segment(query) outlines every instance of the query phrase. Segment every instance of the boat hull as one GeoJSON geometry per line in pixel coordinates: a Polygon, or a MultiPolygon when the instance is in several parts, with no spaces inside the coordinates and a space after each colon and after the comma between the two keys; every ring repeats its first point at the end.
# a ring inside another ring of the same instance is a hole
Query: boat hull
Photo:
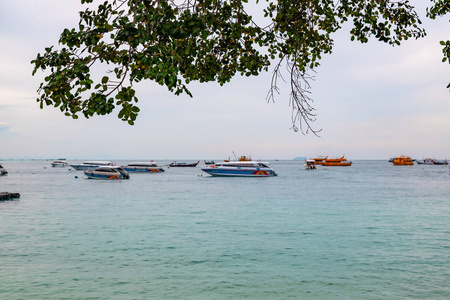
{"type": "Polygon", "coordinates": [[[327,167],[334,166],[351,166],[352,164],[352,162],[325,162],[321,165],[325,166],[329,166],[327,167]]]}
{"type": "Polygon", "coordinates": [[[69,165],[73,168],[77,170],[94,170],[100,166],[101,165],[69,165]]]}
{"type": "Polygon", "coordinates": [[[85,174],[89,179],[104,180],[121,180],[126,179],[128,178],[124,178],[120,175],[109,175],[93,174],[89,174],[85,173],[85,174]]]}
{"type": "Polygon", "coordinates": [[[59,163],[53,162],[55,163],[51,163],[52,167],[64,167],[68,166],[68,163],[59,163]]]}
{"type": "Polygon", "coordinates": [[[277,176],[277,175],[273,170],[269,169],[270,170],[252,169],[242,169],[238,170],[234,169],[216,168],[205,168],[201,170],[212,176],[231,177],[270,177],[277,176]]]}
{"type": "Polygon", "coordinates": [[[124,170],[128,172],[145,173],[159,173],[164,172],[164,170],[163,168],[147,167],[149,168],[143,167],[125,167],[124,170]]]}
{"type": "Polygon", "coordinates": [[[198,162],[189,164],[185,163],[173,163],[168,166],[170,167],[195,167],[199,164],[199,160],[198,162]]]}
{"type": "Polygon", "coordinates": [[[125,177],[121,174],[104,174],[99,172],[91,171],[85,171],[85,175],[90,179],[105,180],[119,180],[130,179],[125,177]]]}
{"type": "Polygon", "coordinates": [[[396,166],[410,166],[415,164],[411,162],[399,162],[401,163],[394,162],[393,165],[396,166]]]}

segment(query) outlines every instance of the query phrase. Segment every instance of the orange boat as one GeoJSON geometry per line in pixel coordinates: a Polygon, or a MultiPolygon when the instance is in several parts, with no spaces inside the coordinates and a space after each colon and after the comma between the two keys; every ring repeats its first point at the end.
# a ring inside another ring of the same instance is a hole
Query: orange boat
{"type": "MultiPolygon", "coordinates": [[[[249,157],[245,156],[240,156],[239,159],[237,159],[235,154],[234,155],[234,151],[233,152],[234,156],[235,155],[236,161],[252,161],[252,159],[249,155],[249,157]]],[[[229,157],[228,160],[224,160],[224,162],[229,162],[231,161],[229,157]]]]}
{"type": "Polygon", "coordinates": [[[237,160],[240,161],[252,161],[251,157],[243,156],[242,156],[237,160]]]}
{"type": "Polygon", "coordinates": [[[323,165],[323,162],[328,158],[326,157],[319,157],[317,158],[313,158],[313,161],[314,159],[316,165],[323,165]]]}
{"type": "Polygon", "coordinates": [[[326,158],[323,162],[322,166],[351,166],[352,164],[352,162],[351,161],[347,161],[344,157],[343,155],[341,158],[331,159],[326,158]]]}
{"type": "Polygon", "coordinates": [[[395,157],[393,161],[393,165],[398,166],[410,165],[414,165],[413,161],[412,161],[411,157],[407,156],[398,156],[400,157],[395,157]]]}

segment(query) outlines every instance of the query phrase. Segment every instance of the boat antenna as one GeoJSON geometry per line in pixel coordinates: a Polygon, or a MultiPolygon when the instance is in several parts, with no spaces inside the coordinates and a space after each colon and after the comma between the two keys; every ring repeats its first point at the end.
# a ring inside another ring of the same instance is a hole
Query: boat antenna
{"type": "Polygon", "coordinates": [[[237,157],[234,151],[232,151],[232,152],[234,156],[236,161],[237,161],[237,157]]]}

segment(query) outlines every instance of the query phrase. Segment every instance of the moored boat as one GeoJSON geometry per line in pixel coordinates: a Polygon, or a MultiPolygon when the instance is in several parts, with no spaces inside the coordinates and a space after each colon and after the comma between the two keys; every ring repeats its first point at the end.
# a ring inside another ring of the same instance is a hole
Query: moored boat
{"type": "Polygon", "coordinates": [[[201,170],[213,176],[244,177],[268,177],[277,176],[277,173],[272,169],[262,162],[250,161],[239,161],[235,162],[222,162],[207,166],[201,170]]]}
{"type": "Polygon", "coordinates": [[[157,173],[164,172],[163,168],[157,164],[153,162],[133,162],[128,164],[128,165],[124,167],[124,170],[128,172],[138,172],[157,173]]]}
{"type": "Polygon", "coordinates": [[[56,160],[51,163],[52,167],[63,167],[68,166],[68,162],[64,160],[59,159],[61,160],[56,160]]]}
{"type": "Polygon", "coordinates": [[[169,167],[196,167],[200,161],[199,161],[195,163],[189,163],[191,164],[184,162],[178,162],[180,163],[174,162],[169,165],[169,167]]]}
{"type": "Polygon", "coordinates": [[[129,173],[122,168],[123,167],[113,166],[103,166],[99,167],[94,170],[85,170],[84,172],[86,176],[90,179],[109,180],[116,180],[129,179],[129,173]]]}
{"type": "Polygon", "coordinates": [[[312,170],[317,168],[316,165],[316,161],[313,159],[308,159],[304,161],[306,162],[305,163],[304,165],[306,170],[312,170]]]}
{"type": "Polygon", "coordinates": [[[205,165],[210,165],[215,164],[215,162],[211,160],[212,161],[204,161],[205,165]]]}
{"type": "Polygon", "coordinates": [[[352,162],[350,161],[346,161],[348,160],[344,158],[344,156],[341,156],[343,157],[333,159],[326,158],[323,162],[322,165],[325,166],[351,166],[352,164],[352,162]]]}
{"type": "MultiPolygon", "coordinates": [[[[237,157],[234,151],[233,150],[233,154],[235,158],[235,161],[252,161],[252,160],[251,156],[244,156],[246,155],[240,156],[238,159],[237,157]]],[[[229,157],[228,160],[224,160],[224,162],[230,162],[231,160],[229,157]]]]}
{"type": "Polygon", "coordinates": [[[444,160],[439,160],[435,159],[434,161],[434,165],[448,165],[448,163],[446,159],[444,160]]]}
{"type": "Polygon", "coordinates": [[[426,158],[421,160],[417,160],[415,161],[419,164],[434,165],[448,165],[448,164],[447,160],[440,160],[432,158],[426,158]]]}
{"type": "Polygon", "coordinates": [[[323,165],[324,161],[327,159],[327,155],[326,157],[320,156],[312,159],[314,160],[316,165],[323,165]]]}
{"type": "Polygon", "coordinates": [[[404,156],[399,156],[394,158],[393,163],[393,165],[398,166],[410,165],[414,165],[414,163],[410,156],[406,156],[402,155],[404,156]]]}
{"type": "Polygon", "coordinates": [[[109,161],[86,161],[82,164],[71,164],[70,166],[77,170],[94,170],[99,167],[102,166],[113,166],[113,163],[109,161]]]}

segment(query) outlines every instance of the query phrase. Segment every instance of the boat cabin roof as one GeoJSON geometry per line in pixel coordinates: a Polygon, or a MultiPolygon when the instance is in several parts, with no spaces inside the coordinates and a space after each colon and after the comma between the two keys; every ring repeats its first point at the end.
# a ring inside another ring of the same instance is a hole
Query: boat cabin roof
{"type": "Polygon", "coordinates": [[[156,163],[152,162],[132,162],[127,165],[128,166],[159,166],[156,163]]]}
{"type": "Polygon", "coordinates": [[[82,164],[97,165],[110,165],[113,163],[110,161],[86,161],[82,164]]]}
{"type": "Polygon", "coordinates": [[[250,161],[235,161],[231,162],[219,162],[214,165],[219,166],[228,166],[237,167],[235,166],[244,167],[259,167],[257,166],[264,167],[268,167],[266,162],[250,161]]]}
{"type": "Polygon", "coordinates": [[[96,167],[95,171],[110,172],[114,172],[115,173],[121,170],[124,170],[121,167],[117,166],[101,166],[97,168],[96,167]]]}

